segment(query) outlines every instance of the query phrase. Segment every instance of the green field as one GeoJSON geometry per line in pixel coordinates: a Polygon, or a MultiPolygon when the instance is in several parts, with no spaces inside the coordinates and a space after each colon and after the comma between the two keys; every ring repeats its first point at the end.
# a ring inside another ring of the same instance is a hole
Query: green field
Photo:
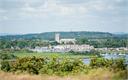
{"type": "Polygon", "coordinates": [[[16,53],[11,53],[20,58],[27,57],[34,57],[32,56],[39,57],[51,57],[55,56],[61,58],[85,58],[96,57],[96,55],[90,55],[92,54],[88,55],[74,55],[70,53],[51,53],[45,52],[47,53],[43,52],[39,52],[41,53],[37,52],[30,53],[24,52],[14,52],[16,53]]]}

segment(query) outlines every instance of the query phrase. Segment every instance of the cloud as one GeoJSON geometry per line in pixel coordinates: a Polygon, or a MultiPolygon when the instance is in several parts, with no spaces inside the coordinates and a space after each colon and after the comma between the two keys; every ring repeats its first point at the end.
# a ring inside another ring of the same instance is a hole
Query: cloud
{"type": "Polygon", "coordinates": [[[86,8],[85,10],[84,7],[80,6],[79,7],[71,6],[66,6],[58,4],[57,4],[55,0],[46,0],[43,4],[37,7],[30,6],[32,5],[30,3],[26,3],[24,6],[24,7],[21,8],[23,14],[24,13],[32,15],[35,15],[33,14],[38,15],[40,14],[45,15],[43,14],[47,15],[45,14],[50,15],[48,14],[57,15],[72,15],[78,12],[85,12],[86,8]],[[82,10],[84,11],[81,11],[82,10]]]}
{"type": "Polygon", "coordinates": [[[95,16],[103,17],[107,16],[123,16],[125,15],[126,17],[128,12],[127,7],[128,1],[126,0],[0,0],[0,15],[4,15],[3,14],[9,18],[11,17],[11,19],[16,18],[16,19],[21,18],[34,18],[32,17],[38,18],[56,16],[62,16],[69,17],[73,16],[75,17],[86,16],[87,19],[88,17],[88,15],[95,16]]]}
{"type": "MultiPolygon", "coordinates": [[[[74,5],[74,4],[77,5],[78,4],[88,3],[88,2],[92,1],[92,0],[56,0],[57,4],[63,4],[64,5],[66,4],[66,5],[69,4],[69,5],[72,5],[73,4],[74,5]]],[[[93,1],[95,1],[93,0],[93,1]]]]}
{"type": "Polygon", "coordinates": [[[0,13],[5,13],[6,11],[7,10],[1,9],[0,8],[0,13]]]}
{"type": "Polygon", "coordinates": [[[0,21],[5,21],[9,19],[8,16],[0,16],[0,21]]]}
{"type": "MultiPolygon", "coordinates": [[[[123,4],[124,0],[111,0],[113,1],[107,0],[96,0],[98,1],[90,0],[43,0],[41,3],[40,0],[37,2],[33,2],[27,1],[23,8],[22,7],[22,12],[25,13],[32,15],[38,15],[42,16],[39,14],[45,15],[43,14],[48,15],[53,15],[57,16],[55,15],[61,16],[59,15],[64,16],[66,16],[83,15],[83,16],[87,14],[89,12],[101,12],[101,13],[105,11],[110,11],[114,10],[112,11],[116,10],[117,11],[122,9],[121,4],[122,2],[123,4]],[[38,7],[37,5],[38,3],[38,7]]],[[[125,7],[124,5],[123,10],[125,7]]]]}
{"type": "Polygon", "coordinates": [[[8,32],[12,30],[12,32],[18,32],[19,27],[23,29],[20,31],[27,32],[34,32],[34,31],[38,32],[38,31],[42,32],[44,29],[44,31],[55,30],[70,30],[68,29],[77,30],[91,30],[110,31],[119,31],[125,29],[121,27],[127,27],[128,23],[126,22],[128,18],[128,0],[0,0],[0,24],[3,24],[4,27],[0,26],[0,28],[2,27],[5,31],[7,30],[8,32]],[[111,29],[113,26],[113,30],[111,29]]]}

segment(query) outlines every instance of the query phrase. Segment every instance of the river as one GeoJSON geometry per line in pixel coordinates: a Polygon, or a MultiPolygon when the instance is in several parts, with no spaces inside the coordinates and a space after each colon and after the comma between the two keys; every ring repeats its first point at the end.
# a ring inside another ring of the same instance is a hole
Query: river
{"type": "MultiPolygon", "coordinates": [[[[113,53],[115,54],[111,54],[105,53],[107,54],[101,54],[102,57],[106,59],[113,59],[124,58],[125,60],[125,64],[128,64],[128,54],[117,54],[113,53]]],[[[85,58],[87,59],[83,59],[84,64],[88,64],[87,65],[90,63],[91,59],[89,58],[85,58]]]]}

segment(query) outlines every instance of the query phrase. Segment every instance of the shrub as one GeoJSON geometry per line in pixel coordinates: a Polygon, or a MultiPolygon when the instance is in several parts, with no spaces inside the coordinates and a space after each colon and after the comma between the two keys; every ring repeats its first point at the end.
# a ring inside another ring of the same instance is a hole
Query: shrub
{"type": "Polygon", "coordinates": [[[1,65],[1,70],[6,71],[6,72],[10,71],[10,67],[11,69],[9,62],[7,61],[2,61],[1,63],[2,67],[1,65]]]}
{"type": "MultiPolygon", "coordinates": [[[[84,64],[81,60],[77,59],[76,61],[76,59],[60,58],[62,59],[54,57],[52,58],[38,58],[34,57],[30,58],[26,57],[27,58],[16,59],[16,61],[7,61],[6,64],[2,64],[5,63],[6,62],[2,62],[1,66],[2,65],[2,66],[1,70],[13,72],[25,72],[33,74],[47,74],[51,75],[54,74],[61,75],[65,75],[69,74],[76,73],[84,72],[86,68],[84,64]]],[[[87,69],[86,72],[88,71],[87,69]]]]}
{"type": "Polygon", "coordinates": [[[11,59],[15,59],[18,58],[14,55],[9,53],[0,53],[0,59],[4,60],[11,59]]]}
{"type": "Polygon", "coordinates": [[[126,70],[126,65],[124,61],[126,60],[122,59],[112,59],[108,60],[110,59],[98,58],[97,59],[95,58],[93,59],[91,59],[90,66],[93,68],[105,67],[115,71],[122,70],[126,70]]]}

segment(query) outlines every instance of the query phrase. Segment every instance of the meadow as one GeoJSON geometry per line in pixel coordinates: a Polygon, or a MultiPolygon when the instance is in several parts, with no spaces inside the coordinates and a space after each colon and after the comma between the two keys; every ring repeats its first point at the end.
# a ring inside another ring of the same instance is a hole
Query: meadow
{"type": "Polygon", "coordinates": [[[50,53],[46,52],[35,52],[31,53],[23,52],[19,52],[17,53],[11,53],[14,55],[20,58],[27,57],[34,57],[32,56],[39,57],[49,57],[56,56],[60,58],[85,58],[96,57],[96,55],[74,55],[71,53],[52,53],[48,52],[50,53]]]}

